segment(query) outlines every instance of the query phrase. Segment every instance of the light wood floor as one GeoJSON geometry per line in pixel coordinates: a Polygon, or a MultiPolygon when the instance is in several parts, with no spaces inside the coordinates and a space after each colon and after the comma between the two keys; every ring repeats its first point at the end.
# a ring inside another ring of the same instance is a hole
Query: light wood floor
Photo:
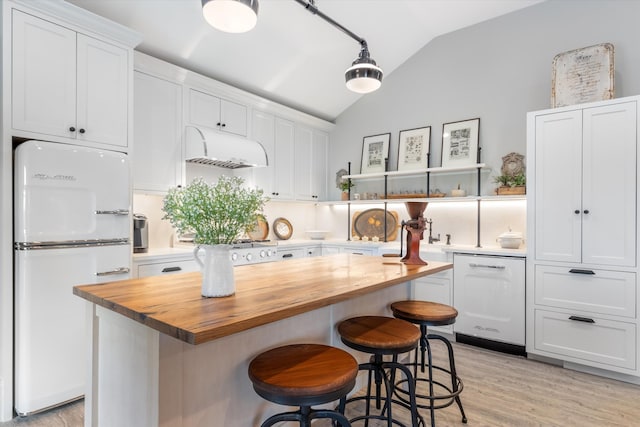
{"type": "MultiPolygon", "coordinates": [[[[522,358],[489,351],[461,344],[454,344],[458,372],[464,383],[464,389],[461,396],[470,427],[487,426],[522,427],[532,426],[583,427],[627,427],[640,426],[640,386],[597,377],[522,358]]],[[[48,413],[0,424],[0,427],[11,426],[36,427],[81,427],[83,423],[83,403],[79,402],[48,413]]],[[[437,426],[463,426],[457,406],[453,405],[435,412],[437,426]]],[[[438,344],[434,351],[436,364],[445,355],[438,344]]],[[[371,422],[370,427],[382,426],[381,422],[371,422]]],[[[428,412],[422,412],[429,425],[428,412]]],[[[319,427],[328,424],[320,423],[313,424],[319,427]]],[[[211,427],[237,427],[233,426],[217,426],[211,427]]],[[[121,426],[126,427],[144,427],[140,426],[121,426]]],[[[364,424],[358,423],[354,427],[364,424]]]]}

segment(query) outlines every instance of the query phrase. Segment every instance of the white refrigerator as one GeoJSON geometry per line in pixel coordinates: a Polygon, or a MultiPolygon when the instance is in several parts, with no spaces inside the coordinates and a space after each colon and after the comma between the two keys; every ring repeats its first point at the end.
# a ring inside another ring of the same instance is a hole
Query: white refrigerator
{"type": "Polygon", "coordinates": [[[14,332],[15,380],[15,410],[20,415],[28,415],[84,396],[88,349],[85,301],[71,293],[74,285],[104,282],[129,278],[131,258],[130,233],[130,169],[126,154],[66,144],[27,140],[15,149],[14,204],[14,294],[15,316],[14,332]]]}

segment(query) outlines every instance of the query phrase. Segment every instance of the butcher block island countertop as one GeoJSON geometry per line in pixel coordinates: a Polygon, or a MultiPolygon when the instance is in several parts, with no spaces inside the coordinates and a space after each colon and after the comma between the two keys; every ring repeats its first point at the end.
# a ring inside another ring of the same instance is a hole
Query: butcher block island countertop
{"type": "Polygon", "coordinates": [[[97,285],[74,286],[73,293],[99,306],[123,315],[162,333],[190,344],[200,344],[283,319],[291,317],[379,290],[452,268],[451,263],[431,262],[425,266],[408,266],[400,262],[400,258],[371,257],[351,254],[342,254],[330,256],[308,258],[235,267],[236,295],[220,298],[205,298],[201,296],[201,273],[178,274],[120,281],[97,285]]]}

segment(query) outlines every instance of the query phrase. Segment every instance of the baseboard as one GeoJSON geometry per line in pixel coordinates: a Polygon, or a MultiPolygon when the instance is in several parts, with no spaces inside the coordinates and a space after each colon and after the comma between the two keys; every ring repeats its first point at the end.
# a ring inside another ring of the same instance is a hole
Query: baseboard
{"type": "Polygon", "coordinates": [[[527,354],[524,346],[500,342],[482,338],[475,337],[463,334],[455,333],[456,342],[470,345],[504,353],[526,357],[527,354]]]}

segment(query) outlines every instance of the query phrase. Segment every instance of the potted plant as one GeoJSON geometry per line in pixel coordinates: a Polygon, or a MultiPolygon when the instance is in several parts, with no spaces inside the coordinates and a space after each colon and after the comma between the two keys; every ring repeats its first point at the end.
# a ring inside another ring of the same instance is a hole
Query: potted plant
{"type": "Polygon", "coordinates": [[[349,192],[350,188],[352,188],[356,185],[349,179],[342,179],[340,183],[339,182],[339,187],[342,191],[341,199],[344,200],[349,200],[349,192]]]}
{"type": "Polygon", "coordinates": [[[235,291],[232,261],[230,257],[231,244],[255,224],[257,217],[262,210],[267,199],[263,196],[262,190],[254,190],[243,187],[244,179],[237,177],[221,176],[216,184],[210,185],[198,178],[186,186],[170,189],[163,202],[164,219],[168,219],[180,234],[193,233],[195,246],[194,255],[203,272],[202,295],[206,297],[216,297],[232,295],[235,291]],[[204,263],[199,256],[200,250],[204,250],[204,263]]]}
{"type": "Polygon", "coordinates": [[[526,175],[523,173],[517,173],[519,174],[509,175],[505,174],[498,176],[494,178],[494,182],[500,185],[497,189],[497,195],[519,195],[526,194],[526,175]]]}

